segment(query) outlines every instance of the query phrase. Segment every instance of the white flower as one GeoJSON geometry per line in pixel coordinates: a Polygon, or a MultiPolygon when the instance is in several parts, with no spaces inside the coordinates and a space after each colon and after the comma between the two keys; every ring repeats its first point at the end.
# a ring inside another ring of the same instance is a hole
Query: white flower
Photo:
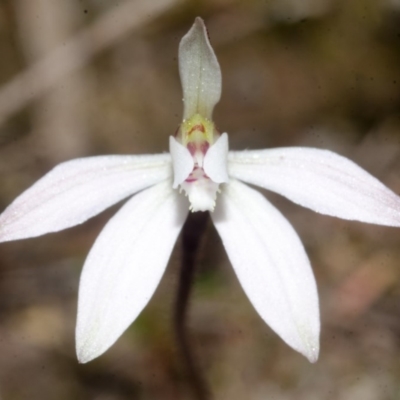
{"type": "Polygon", "coordinates": [[[219,134],[212,121],[212,111],[221,94],[221,74],[219,65],[209,41],[203,21],[197,17],[193,26],[181,41],[179,51],[179,66],[184,95],[184,117],[176,137],[170,137],[170,154],[131,156],[102,156],[79,159],[60,164],[16,199],[0,217],[0,241],[6,241],[33,237],[67,228],[81,223],[121,200],[136,193],[108,223],[97,239],[85,263],[80,281],[76,338],[77,354],[80,362],[88,362],[106,351],[135,319],[149,301],[161,278],[176,240],[189,211],[212,211],[211,216],[240,282],[253,305],[265,322],[289,345],[313,362],[318,358],[320,321],[316,285],[307,255],[295,231],[284,217],[260,194],[240,181],[274,191],[297,203],[321,213],[342,218],[390,226],[400,226],[400,198],[378,181],[351,161],[332,152],[310,148],[281,148],[266,150],[228,152],[227,133],[219,134]]]}

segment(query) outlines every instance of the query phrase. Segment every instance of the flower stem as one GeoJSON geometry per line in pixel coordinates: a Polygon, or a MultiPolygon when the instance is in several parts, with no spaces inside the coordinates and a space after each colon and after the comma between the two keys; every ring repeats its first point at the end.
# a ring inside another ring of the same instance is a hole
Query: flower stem
{"type": "Polygon", "coordinates": [[[174,320],[177,343],[184,365],[188,380],[192,388],[195,400],[211,400],[211,395],[206,382],[197,364],[193,353],[185,324],[195,270],[196,257],[200,243],[200,240],[205,230],[208,219],[208,212],[197,212],[195,213],[190,213],[184,225],[182,233],[182,259],[177,297],[176,299],[174,320]]]}

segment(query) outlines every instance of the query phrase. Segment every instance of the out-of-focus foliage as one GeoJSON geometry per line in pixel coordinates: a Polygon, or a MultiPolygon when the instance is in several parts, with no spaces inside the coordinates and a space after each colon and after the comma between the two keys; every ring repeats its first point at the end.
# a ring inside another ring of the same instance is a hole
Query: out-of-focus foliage
{"type": "MultiPolygon", "coordinates": [[[[204,18],[223,73],[223,96],[214,113],[219,130],[228,132],[232,149],[284,146],[311,146],[331,149],[354,160],[400,194],[400,2],[396,0],[213,0],[171,1],[161,8],[159,1],[56,0],[3,0],[0,6],[0,209],[58,162],[85,155],[106,154],[154,153],[167,150],[168,136],[175,131],[183,112],[176,56],[179,41],[198,14],[204,18]],[[66,60],[82,65],[53,82],[50,74],[66,68],[66,61],[56,54],[72,41],[79,44],[66,60]],[[129,2],[132,13],[123,18],[118,13],[81,44],[81,33],[129,2]],[[52,69],[33,68],[42,59],[53,56],[52,69]],[[135,9],[146,17],[135,20],[135,9]]],[[[194,349],[217,399],[334,400],[392,400],[400,398],[400,230],[344,221],[314,214],[270,193],[265,193],[290,219],[305,244],[317,278],[321,300],[322,342],[319,362],[313,365],[285,345],[258,317],[238,284],[219,239],[211,224],[202,246],[189,323],[194,349]]],[[[44,237],[0,245],[0,396],[5,399],[72,399],[188,399],[190,394],[177,352],[172,329],[172,308],[176,290],[180,248],[179,242],[158,291],[138,320],[104,356],[86,366],[77,364],[73,342],[79,274],[86,255],[102,226],[116,210],[117,206],[82,226],[44,237]]]]}

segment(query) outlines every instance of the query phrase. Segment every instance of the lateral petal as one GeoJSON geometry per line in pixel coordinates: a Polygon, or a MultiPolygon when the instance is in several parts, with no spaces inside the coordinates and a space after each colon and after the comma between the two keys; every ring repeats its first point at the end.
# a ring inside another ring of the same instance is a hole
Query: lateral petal
{"type": "Polygon", "coordinates": [[[291,148],[282,148],[254,151],[231,152],[229,156],[229,175],[241,180],[276,192],[303,206],[307,207],[317,212],[345,219],[390,226],[400,226],[400,198],[377,179],[350,160],[331,151],[311,148],[295,147],[291,148]]]}
{"type": "Polygon", "coordinates": [[[225,183],[229,181],[227,166],[228,153],[229,147],[228,141],[228,137],[227,133],[223,133],[211,147],[207,151],[203,161],[203,167],[206,174],[213,182],[218,183],[225,183]]]}
{"type": "Polygon", "coordinates": [[[38,236],[46,233],[58,231],[81,223],[128,196],[138,191],[155,184],[170,177],[172,172],[171,163],[171,158],[169,154],[129,156],[100,156],[77,159],[61,163],[43,177],[18,197],[14,201],[0,216],[0,242],[38,236]]]}
{"type": "Polygon", "coordinates": [[[320,322],[317,290],[313,273],[302,243],[290,224],[260,193],[237,181],[231,179],[230,183],[224,186],[215,211],[211,215],[216,228],[220,235],[229,258],[244,290],[255,308],[266,323],[290,346],[301,353],[313,363],[318,359],[320,322]]]}
{"type": "Polygon", "coordinates": [[[209,40],[206,28],[202,19],[197,17],[192,27],[189,31],[181,40],[179,47],[179,71],[183,90],[184,110],[183,120],[189,118],[197,113],[211,120],[212,114],[214,107],[219,101],[221,94],[221,72],[219,64],[209,40]]]}
{"type": "Polygon", "coordinates": [[[78,313],[76,331],[76,349],[79,362],[84,363],[97,357],[107,350],[136,318],[151,298],[163,274],[175,242],[188,213],[188,204],[186,199],[171,188],[170,183],[161,183],[138,194],[128,201],[116,215],[108,223],[97,239],[89,254],[84,266],[80,282],[78,301],[78,313]]]}
{"type": "Polygon", "coordinates": [[[176,140],[174,137],[170,136],[169,141],[169,145],[170,153],[172,158],[173,172],[174,173],[173,188],[177,188],[181,183],[185,181],[193,170],[194,166],[194,162],[193,157],[188,149],[176,140]]]}

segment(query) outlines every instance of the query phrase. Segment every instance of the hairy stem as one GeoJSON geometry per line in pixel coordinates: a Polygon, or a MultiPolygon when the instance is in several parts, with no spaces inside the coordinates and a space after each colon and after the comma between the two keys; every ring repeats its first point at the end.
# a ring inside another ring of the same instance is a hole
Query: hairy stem
{"type": "Polygon", "coordinates": [[[182,256],[178,290],[175,306],[175,331],[177,340],[177,344],[183,361],[187,378],[192,388],[195,400],[211,400],[211,394],[198,366],[193,353],[185,324],[195,270],[196,257],[200,243],[200,240],[205,230],[208,219],[208,212],[197,212],[195,213],[190,213],[182,232],[182,256]]]}

